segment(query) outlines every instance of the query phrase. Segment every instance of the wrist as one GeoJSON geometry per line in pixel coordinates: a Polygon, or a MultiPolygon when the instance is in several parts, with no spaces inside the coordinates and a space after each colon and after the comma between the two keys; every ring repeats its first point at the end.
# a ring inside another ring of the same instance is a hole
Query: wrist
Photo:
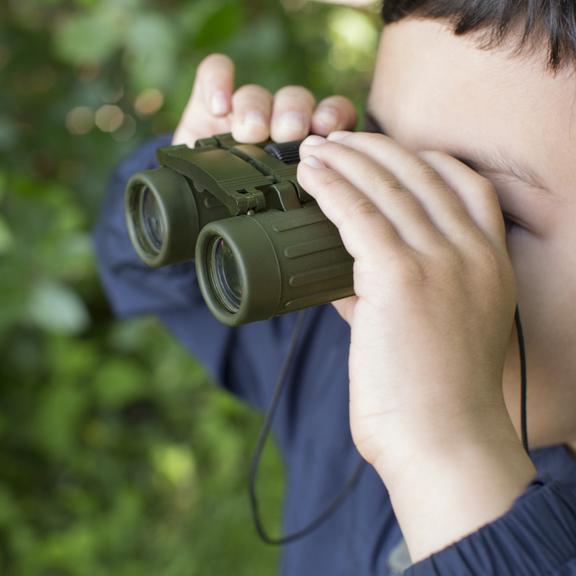
{"type": "Polygon", "coordinates": [[[382,434],[382,439],[393,438],[393,442],[383,442],[381,448],[372,453],[376,456],[370,461],[388,487],[396,481],[402,483],[402,476],[418,463],[422,465],[439,461],[458,464],[462,455],[476,452],[479,456],[484,451],[505,451],[521,452],[529,461],[503,402],[496,404],[492,403],[481,406],[477,404],[470,410],[456,409],[450,411],[445,408],[442,413],[429,411],[425,414],[413,414],[409,419],[404,416],[394,425],[389,427],[386,434],[382,434]]]}
{"type": "Polygon", "coordinates": [[[451,436],[440,432],[429,435],[418,450],[413,449],[403,457],[395,459],[396,469],[390,469],[390,459],[380,459],[374,463],[389,492],[392,504],[414,562],[418,561],[460,539],[499,517],[510,509],[515,499],[520,496],[535,476],[536,471],[508,419],[508,423],[492,421],[479,428],[476,424],[451,436]]]}

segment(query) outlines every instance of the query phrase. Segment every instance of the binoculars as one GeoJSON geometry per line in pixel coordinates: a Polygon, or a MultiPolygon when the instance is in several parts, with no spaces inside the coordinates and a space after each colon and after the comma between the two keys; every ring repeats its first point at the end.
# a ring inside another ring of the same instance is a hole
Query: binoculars
{"type": "Polygon", "coordinates": [[[129,179],[125,192],[125,216],[131,241],[140,259],[152,268],[194,260],[200,290],[212,314],[223,324],[235,326],[330,302],[353,294],[353,259],[344,248],[338,230],[324,215],[313,198],[298,184],[296,176],[300,142],[248,144],[239,144],[228,133],[196,141],[194,149],[184,145],[164,147],[157,150],[158,168],[136,173],[129,179]]]}

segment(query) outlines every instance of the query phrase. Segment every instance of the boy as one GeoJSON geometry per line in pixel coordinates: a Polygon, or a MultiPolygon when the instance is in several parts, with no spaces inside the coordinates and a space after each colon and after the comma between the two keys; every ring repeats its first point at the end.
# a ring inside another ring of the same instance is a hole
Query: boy
{"type": "MultiPolygon", "coordinates": [[[[388,134],[348,133],[356,121],[350,103],[338,96],[321,102],[314,112],[314,98],[302,88],[290,87],[273,96],[253,85],[232,94],[233,64],[224,56],[211,56],[199,69],[193,95],[172,141],[192,145],[197,138],[231,130],[240,141],[291,140],[313,133],[302,145],[298,179],[339,229],[346,248],[354,258],[354,297],[310,310],[302,346],[275,424],[276,437],[289,469],[283,530],[292,533],[324,510],[356,465],[355,448],[371,465],[338,511],[310,536],[283,549],[282,574],[396,574],[408,566],[398,559],[404,536],[412,564],[404,574],[576,574],[576,360],[571,352],[576,342],[569,306],[576,282],[576,270],[571,248],[575,243],[576,135],[572,132],[573,82],[571,71],[576,54],[576,9],[572,2],[539,1],[387,0],[382,11],[385,21],[368,106],[372,129],[388,134]],[[517,302],[524,322],[528,368],[528,436],[532,450],[528,458],[519,439],[519,359],[513,324],[517,302]]],[[[256,407],[265,408],[295,320],[292,314],[234,329],[221,326],[208,312],[199,293],[192,263],[152,271],[140,264],[132,250],[123,224],[122,195],[126,179],[134,172],[154,165],[154,149],[168,139],[147,144],[115,174],[96,238],[102,276],[118,314],[154,313],[206,366],[218,382],[256,407]]]]}

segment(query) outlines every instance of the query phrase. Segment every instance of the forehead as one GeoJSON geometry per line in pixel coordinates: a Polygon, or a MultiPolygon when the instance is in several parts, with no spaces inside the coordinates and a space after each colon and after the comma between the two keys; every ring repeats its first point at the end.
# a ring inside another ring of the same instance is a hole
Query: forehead
{"type": "Polygon", "coordinates": [[[481,50],[476,46],[477,36],[468,35],[458,37],[443,23],[430,20],[406,19],[385,27],[382,34],[369,102],[370,107],[390,135],[411,150],[433,149],[473,158],[475,149],[486,151],[497,148],[505,151],[518,161],[532,168],[552,187],[565,186],[568,178],[573,181],[576,152],[576,127],[575,78],[572,68],[566,68],[554,76],[545,69],[545,52],[514,57],[509,49],[481,50]]]}

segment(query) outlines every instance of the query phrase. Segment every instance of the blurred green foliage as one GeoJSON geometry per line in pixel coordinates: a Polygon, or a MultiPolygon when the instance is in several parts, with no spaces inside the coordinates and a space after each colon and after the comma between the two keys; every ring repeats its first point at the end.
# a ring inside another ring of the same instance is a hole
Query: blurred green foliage
{"type": "MultiPolygon", "coordinates": [[[[22,576],[113,575],[151,575],[180,576],[233,574],[255,576],[274,573],[278,552],[259,543],[252,528],[246,495],[247,468],[261,418],[209,383],[201,367],[151,317],[119,322],[112,317],[98,280],[89,236],[104,196],[108,173],[118,160],[148,137],[173,130],[190,92],[197,63],[212,51],[229,53],[238,64],[238,83],[255,82],[274,90],[286,84],[302,83],[321,97],[338,92],[352,97],[360,107],[367,93],[379,26],[376,12],[292,0],[2,0],[0,10],[0,574],[22,576]]],[[[260,491],[268,525],[278,529],[282,490],[282,469],[276,450],[270,445],[262,465],[260,491]]]]}

